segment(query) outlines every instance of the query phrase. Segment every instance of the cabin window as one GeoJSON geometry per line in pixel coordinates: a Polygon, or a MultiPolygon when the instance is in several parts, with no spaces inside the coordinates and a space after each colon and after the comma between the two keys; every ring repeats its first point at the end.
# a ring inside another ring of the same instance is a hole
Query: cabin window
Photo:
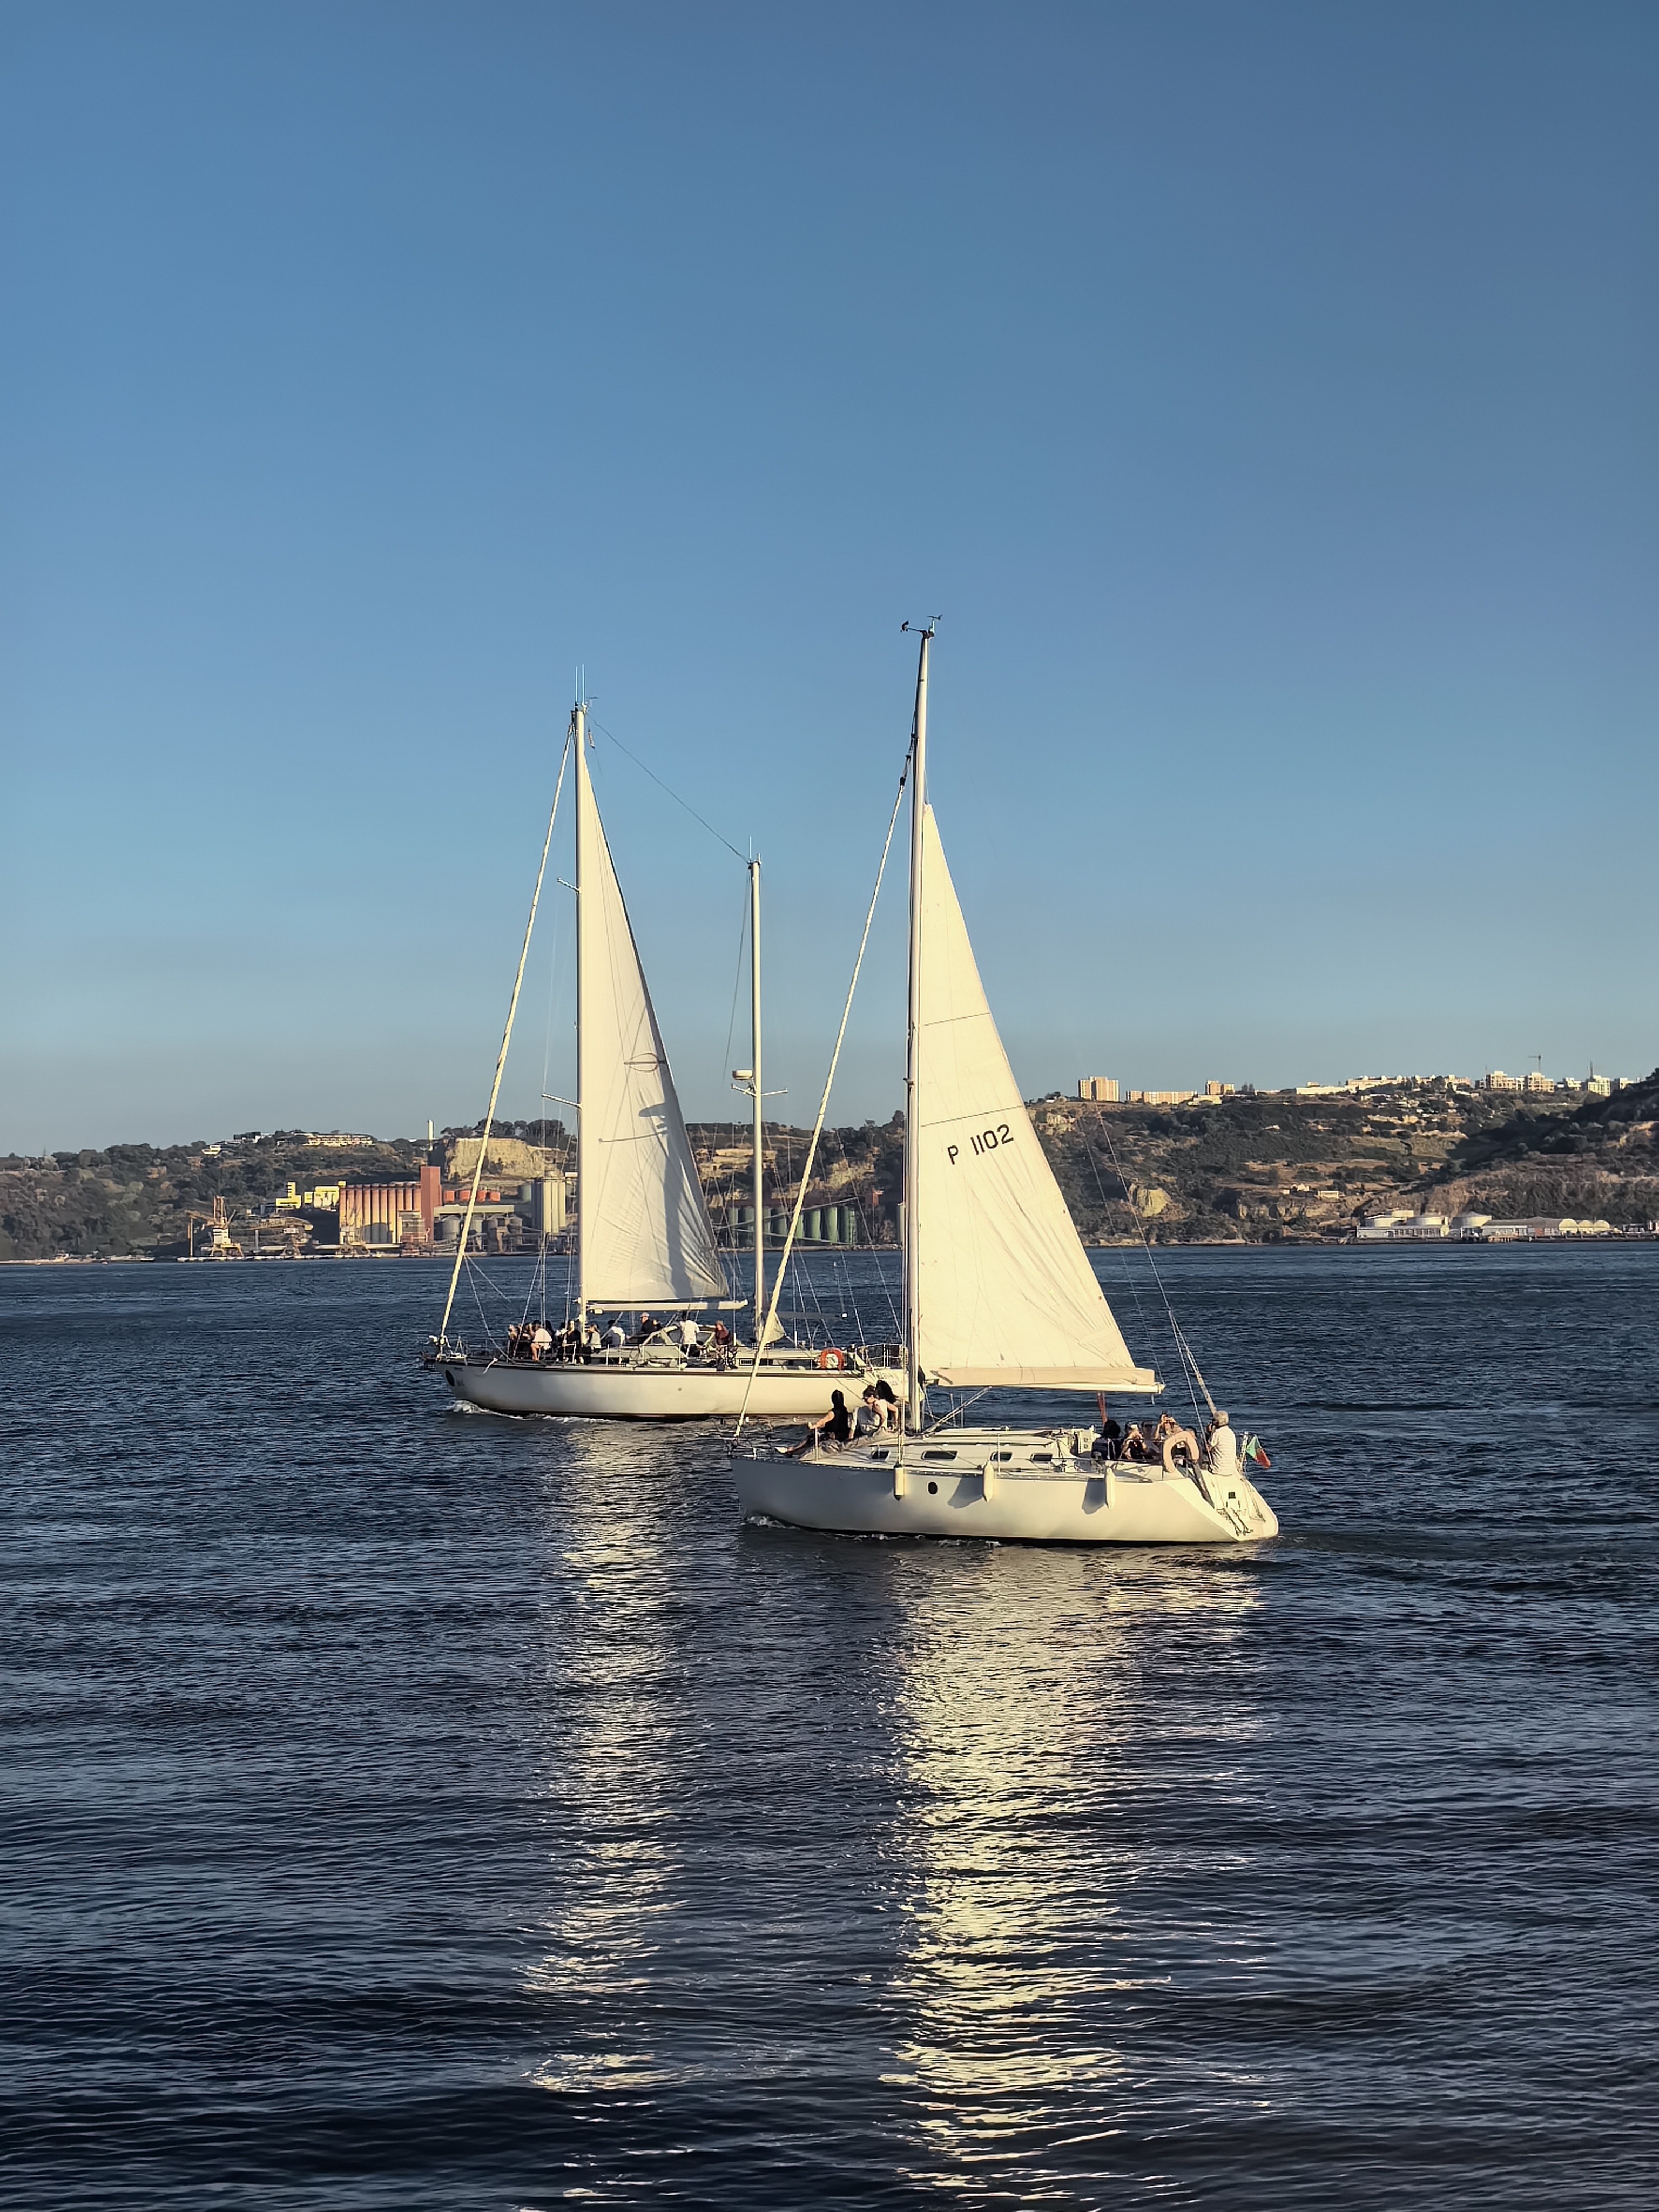
{"type": "Polygon", "coordinates": [[[1053,1455],[1047,1452],[1033,1452],[1030,1457],[1032,1464],[1053,1464],[1053,1455]]]}
{"type": "Polygon", "coordinates": [[[872,1460],[878,1462],[884,1462],[889,1456],[889,1452],[886,1447],[872,1450],[870,1455],[872,1460]]]}
{"type": "Polygon", "coordinates": [[[924,1458],[932,1461],[954,1462],[957,1456],[956,1449],[936,1449],[926,1450],[922,1455],[924,1458]]]}

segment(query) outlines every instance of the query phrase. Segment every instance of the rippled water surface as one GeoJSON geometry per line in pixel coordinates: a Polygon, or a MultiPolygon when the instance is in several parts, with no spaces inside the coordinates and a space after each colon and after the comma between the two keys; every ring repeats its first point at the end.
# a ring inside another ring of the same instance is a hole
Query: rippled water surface
{"type": "MultiPolygon", "coordinates": [[[[1638,2207],[1659,2197],[1654,2070],[1659,1848],[1654,1759],[1659,1249],[1173,1253],[1164,1272],[1218,1396],[1268,1442],[1281,1539],[1241,1549],[1097,1551],[849,1541],[739,1523],[719,1437],[458,1413],[413,1361],[442,1292],[428,1264],[1,1269],[6,1989],[2,2202],[33,2207],[530,2208],[553,2205],[820,2206],[1638,2207]]],[[[882,1304],[869,1259],[820,1282],[830,1310],[882,1304]]],[[[1100,1256],[1137,1352],[1163,1348],[1100,1256]]]]}

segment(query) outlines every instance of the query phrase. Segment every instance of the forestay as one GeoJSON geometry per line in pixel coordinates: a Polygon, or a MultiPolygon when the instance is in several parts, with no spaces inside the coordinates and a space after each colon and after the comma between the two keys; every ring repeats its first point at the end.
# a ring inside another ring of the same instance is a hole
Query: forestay
{"type": "Polygon", "coordinates": [[[726,1289],[711,1224],[663,1043],[583,757],[579,762],[577,793],[580,1105],[578,1200],[584,1293],[589,1303],[625,1308],[669,1305],[725,1296],[726,1289]]]}
{"type": "Polygon", "coordinates": [[[930,806],[922,824],[919,989],[917,1220],[919,1310],[917,1358],[929,1381],[950,1386],[1145,1390],[1157,1387],[1152,1373],[1136,1368],[1091,1267],[1028,1115],[989,1009],[930,806]]]}

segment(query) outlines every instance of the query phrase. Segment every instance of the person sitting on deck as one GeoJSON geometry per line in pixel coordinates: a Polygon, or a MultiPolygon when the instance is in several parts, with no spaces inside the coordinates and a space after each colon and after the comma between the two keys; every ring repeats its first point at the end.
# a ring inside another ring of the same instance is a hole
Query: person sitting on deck
{"type": "Polygon", "coordinates": [[[1115,1461],[1119,1455],[1123,1433],[1121,1425],[1113,1418],[1107,1418],[1091,1449],[1094,1457],[1104,1461],[1115,1461]]]}
{"type": "Polygon", "coordinates": [[[853,1435],[855,1441],[885,1431],[887,1425],[884,1411],[878,1398],[876,1383],[872,1382],[865,1387],[860,1404],[853,1416],[853,1435]]]}
{"type": "Polygon", "coordinates": [[[1131,1421],[1127,1425],[1121,1442],[1119,1456],[1125,1462],[1143,1462],[1147,1455],[1143,1424],[1131,1421]]]}
{"type": "Polygon", "coordinates": [[[531,1357],[539,1362],[545,1362],[550,1354],[553,1343],[552,1333],[544,1320],[537,1323],[531,1338],[531,1357]]]}
{"type": "Polygon", "coordinates": [[[878,1407],[881,1412],[884,1425],[890,1430],[896,1431],[901,1426],[901,1416],[899,1406],[892,1389],[884,1377],[878,1376],[874,1387],[878,1407]]]}
{"type": "Polygon", "coordinates": [[[1184,1459],[1187,1468],[1194,1470],[1200,1466],[1201,1455],[1198,1438],[1192,1430],[1181,1426],[1167,1412],[1159,1418],[1152,1440],[1158,1448],[1165,1474],[1177,1473],[1177,1458],[1184,1459]]]}
{"type": "Polygon", "coordinates": [[[601,1341],[605,1350],[619,1351],[624,1348],[628,1339],[619,1316],[604,1333],[601,1341]]]}
{"type": "Polygon", "coordinates": [[[579,1354],[580,1359],[584,1364],[591,1361],[600,1349],[600,1335],[596,1323],[590,1319],[582,1333],[579,1354]]]}
{"type": "Polygon", "coordinates": [[[842,1389],[832,1389],[830,1411],[809,1425],[808,1434],[800,1444],[789,1449],[788,1456],[801,1457],[821,1443],[830,1449],[839,1449],[851,1440],[852,1421],[842,1389]]]}
{"type": "Polygon", "coordinates": [[[732,1334],[722,1320],[717,1317],[710,1330],[710,1341],[718,1351],[724,1351],[730,1347],[732,1341],[732,1334]]]}
{"type": "Polygon", "coordinates": [[[630,1340],[637,1345],[644,1345],[655,1332],[657,1325],[650,1312],[641,1312],[637,1327],[630,1340]]]}

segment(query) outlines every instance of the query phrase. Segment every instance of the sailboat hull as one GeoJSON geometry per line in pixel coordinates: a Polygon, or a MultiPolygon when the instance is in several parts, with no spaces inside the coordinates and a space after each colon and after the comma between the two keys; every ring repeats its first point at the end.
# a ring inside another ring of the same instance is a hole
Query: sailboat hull
{"type": "Polygon", "coordinates": [[[733,1474],[744,1510],[798,1527],[849,1534],[1064,1543],[1235,1543],[1262,1540],[1279,1533],[1276,1516],[1245,1476],[1164,1476],[1160,1469],[1095,1468],[1086,1458],[1052,1460],[1049,1471],[1006,1472],[1010,1444],[1027,1445],[1038,1439],[1002,1437],[984,1451],[920,1441],[908,1448],[902,1462],[850,1453],[794,1460],[778,1455],[734,1460],[733,1474]]]}
{"type": "Polygon", "coordinates": [[[816,1419],[830,1409],[830,1391],[838,1387],[854,1395],[882,1374],[897,1391],[903,1388],[903,1374],[886,1370],[823,1370],[813,1364],[763,1366],[750,1390],[745,1367],[720,1370],[696,1366],[574,1364],[544,1366],[514,1362],[471,1364],[444,1363],[444,1374],[457,1399],[498,1413],[659,1421],[736,1419],[745,1405],[750,1419],[816,1419]]]}

